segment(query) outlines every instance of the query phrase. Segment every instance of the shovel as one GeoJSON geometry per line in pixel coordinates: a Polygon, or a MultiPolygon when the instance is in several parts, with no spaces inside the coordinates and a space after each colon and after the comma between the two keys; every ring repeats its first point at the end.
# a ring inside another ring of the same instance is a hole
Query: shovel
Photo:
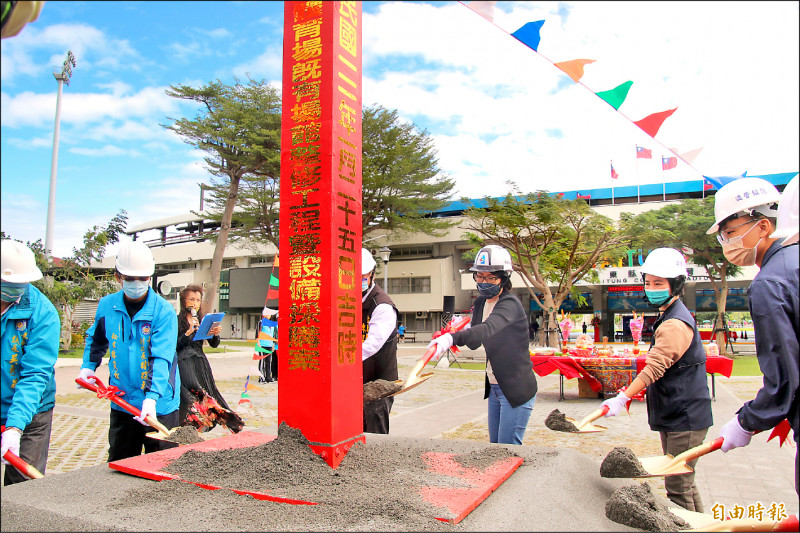
{"type": "Polygon", "coordinates": [[[690,449],[674,457],[670,454],[640,459],[640,462],[643,468],[648,474],[635,477],[653,477],[685,474],[694,471],[687,463],[701,456],[721,448],[724,440],[721,436],[717,438],[690,449]]]}
{"type": "MultiPolygon", "coordinates": [[[[19,457],[11,451],[7,451],[3,456],[5,460],[23,475],[31,479],[38,479],[44,477],[42,473],[19,457]]],[[[1,427],[0,432],[5,431],[5,426],[1,427]]]]}
{"type": "Polygon", "coordinates": [[[606,431],[607,427],[592,424],[593,421],[607,414],[609,410],[609,406],[603,406],[588,415],[578,423],[576,423],[575,419],[569,417],[565,417],[567,421],[573,423],[577,428],[579,433],[588,433],[606,431]]]}
{"type": "Polygon", "coordinates": [[[8,451],[2,456],[6,461],[22,474],[32,479],[38,479],[44,477],[42,473],[10,451],[8,451]]]}
{"type": "MultiPolygon", "coordinates": [[[[99,378],[92,376],[96,383],[93,383],[82,378],[75,378],[76,383],[82,387],[92,391],[96,393],[98,398],[105,398],[115,403],[130,413],[137,417],[141,415],[141,410],[133,406],[120,397],[124,392],[113,386],[109,387],[105,386],[99,378]]],[[[145,422],[154,428],[165,437],[169,437],[170,431],[153,416],[149,415],[145,418],[145,422]]]]}

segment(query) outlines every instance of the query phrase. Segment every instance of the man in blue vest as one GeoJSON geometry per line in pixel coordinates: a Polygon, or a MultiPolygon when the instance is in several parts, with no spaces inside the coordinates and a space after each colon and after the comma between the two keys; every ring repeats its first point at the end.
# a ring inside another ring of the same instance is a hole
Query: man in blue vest
{"type": "Polygon", "coordinates": [[[180,384],[176,354],[177,316],[172,305],[148,286],[155,267],[151,250],[141,242],[132,241],[122,244],[116,257],[116,278],[122,285],[122,291],[103,297],[99,302],[94,323],[87,332],[83,361],[79,377],[91,381],[105,354],[109,353],[109,385],[118,388],[125,393],[123,398],[133,406],[141,409],[141,416],[135,417],[112,402],[109,433],[109,462],[140,455],[143,445],[147,453],[161,449],[161,443],[145,437],[146,432],[155,431],[145,421],[146,416],[153,416],[169,429],[179,425],[180,384]]]}
{"type": "MultiPolygon", "coordinates": [[[[763,376],[763,385],[754,399],[744,403],[735,416],[721,428],[720,435],[724,440],[721,450],[725,452],[747,445],[755,431],[767,431],[787,418],[792,428],[795,443],[800,445],[800,401],[798,397],[798,386],[800,382],[800,310],[798,266],[798,246],[796,236],[797,204],[796,187],[793,201],[782,199],[774,185],[760,178],[740,178],[722,187],[715,196],[715,222],[707,233],[717,233],[725,257],[732,263],[739,266],[757,265],[760,269],[748,289],[748,304],[753,323],[757,357],[763,376]],[[782,209],[795,209],[795,230],[786,229],[785,240],[775,235],[779,201],[782,209]]],[[[798,450],[796,446],[796,491],[800,494],[798,450]]],[[[794,178],[794,185],[786,187],[790,196],[798,181],[794,178]]]]}
{"type": "MultiPolygon", "coordinates": [[[[42,278],[42,274],[36,265],[33,252],[20,242],[4,239],[0,244],[0,309],[2,313],[0,339],[2,361],[0,375],[1,412],[0,421],[4,427],[0,457],[11,452],[44,474],[48,455],[55,395],[54,367],[58,356],[60,329],[60,319],[54,306],[31,282],[42,278]]],[[[4,486],[24,481],[26,477],[10,466],[5,469],[4,486]]]]}

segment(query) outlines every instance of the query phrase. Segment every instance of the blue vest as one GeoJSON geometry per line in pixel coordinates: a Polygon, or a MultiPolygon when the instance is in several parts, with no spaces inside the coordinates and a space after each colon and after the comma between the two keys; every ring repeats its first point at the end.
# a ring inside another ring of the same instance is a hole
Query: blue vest
{"type": "MultiPolygon", "coordinates": [[[[707,383],[706,364],[706,356],[695,321],[683,302],[678,299],[663,312],[654,325],[654,332],[667,319],[679,319],[693,329],[693,339],[688,349],[676,363],[666,370],[663,376],[648,387],[646,396],[648,411],[648,421],[652,431],[686,431],[704,429],[713,425],[711,401],[707,383]]],[[[655,334],[650,346],[651,349],[655,341],[655,334]]]]}

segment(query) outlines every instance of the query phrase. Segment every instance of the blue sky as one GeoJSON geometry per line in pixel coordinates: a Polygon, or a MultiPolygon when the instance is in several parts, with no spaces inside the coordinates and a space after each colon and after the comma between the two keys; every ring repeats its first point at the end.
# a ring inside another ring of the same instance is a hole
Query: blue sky
{"type": "MultiPolygon", "coordinates": [[[[621,176],[613,185],[700,179],[701,175],[759,174],[798,171],[799,109],[798,3],[785,2],[496,2],[491,23],[460,2],[365,2],[363,26],[364,104],[379,103],[432,134],[442,167],[458,183],[454,198],[504,195],[513,180],[522,192],[610,186],[609,161],[621,176]],[[528,21],[544,19],[538,55],[508,34],[528,21]],[[629,121],[678,106],[654,140],[629,121]],[[635,83],[618,113],[591,93],[612,88],[629,79],[635,83]],[[594,58],[579,86],[550,63],[579,58],[594,58]],[[662,173],[659,158],[703,147],[694,163],[662,173]],[[634,159],[635,144],[653,149],[653,161],[634,159]]],[[[54,254],[68,256],[90,226],[105,223],[122,208],[130,214],[129,226],[199,208],[199,183],[210,181],[200,153],[160,126],[171,118],[194,116],[194,106],[165,96],[169,84],[200,85],[250,76],[280,84],[283,6],[280,2],[47,2],[40,16],[17,36],[2,40],[1,199],[2,230],[21,240],[45,239],[57,85],[52,73],[71,49],[78,61],[70,84],[63,92],[56,203],[54,254]]]]}

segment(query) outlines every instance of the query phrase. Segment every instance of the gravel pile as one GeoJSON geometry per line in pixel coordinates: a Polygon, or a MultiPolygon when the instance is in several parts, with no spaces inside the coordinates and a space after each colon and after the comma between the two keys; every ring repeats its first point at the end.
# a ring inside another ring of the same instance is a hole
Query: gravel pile
{"type": "Polygon", "coordinates": [[[604,459],[601,464],[600,473],[601,477],[610,478],[628,478],[646,475],[649,473],[643,468],[641,463],[632,450],[626,447],[615,447],[604,459]]]}
{"type": "Polygon", "coordinates": [[[689,524],[681,518],[671,513],[668,509],[668,500],[653,494],[650,487],[646,482],[623,487],[614,492],[605,507],[606,517],[618,523],[642,530],[651,531],[674,531],[690,528],[689,524]]]}
{"type": "Polygon", "coordinates": [[[550,429],[555,431],[572,432],[577,432],[580,430],[574,424],[566,419],[566,416],[557,409],[554,409],[548,416],[545,421],[545,426],[550,429]]]}

